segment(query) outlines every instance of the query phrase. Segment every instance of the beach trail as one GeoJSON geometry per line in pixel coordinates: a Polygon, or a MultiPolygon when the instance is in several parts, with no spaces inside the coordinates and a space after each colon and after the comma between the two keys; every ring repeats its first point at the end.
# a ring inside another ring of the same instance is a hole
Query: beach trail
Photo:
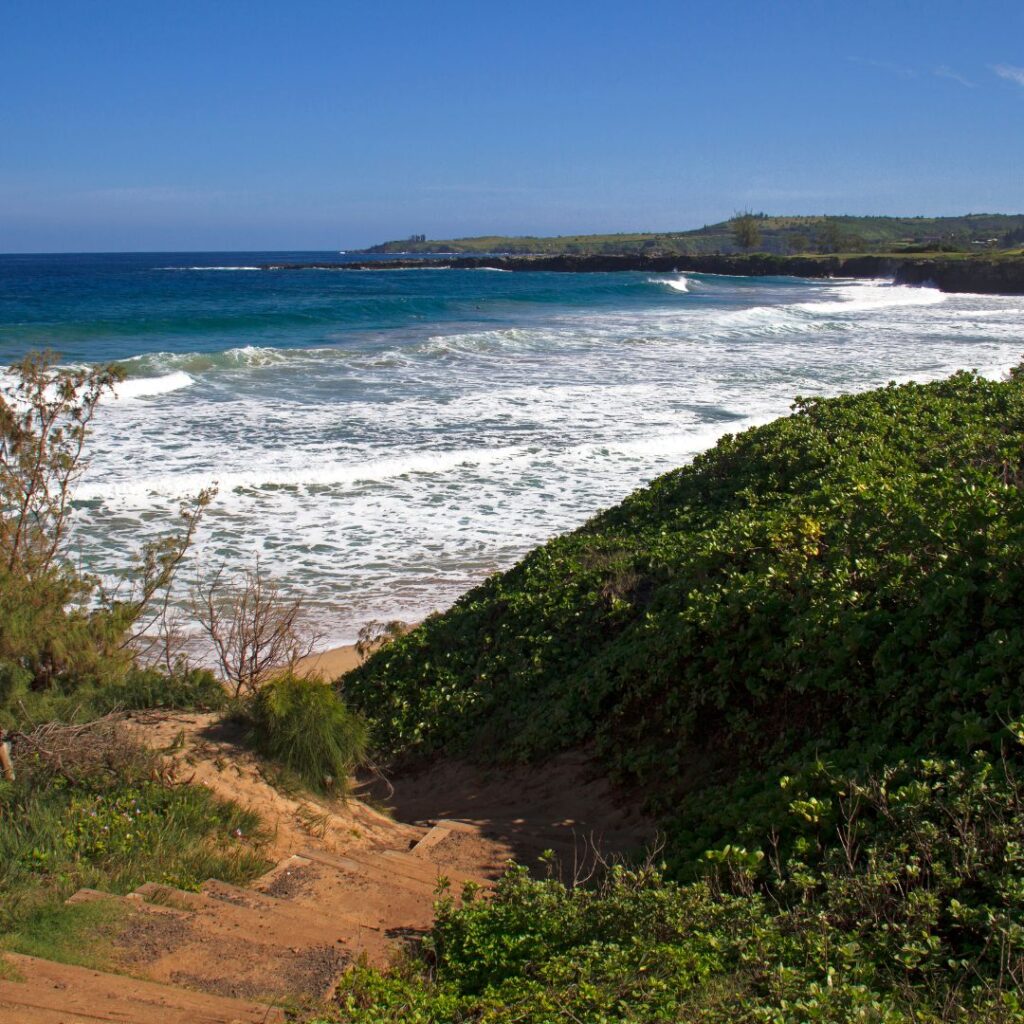
{"type": "MultiPolygon", "coordinates": [[[[274,866],[247,889],[210,879],[195,893],[153,880],[124,895],[81,889],[70,902],[103,901],[113,909],[110,960],[91,968],[10,955],[0,976],[0,1020],[31,1024],[88,1024],[131,1021],[135,1024],[225,1024],[285,1021],[284,1007],[313,1009],[330,999],[339,977],[356,961],[386,968],[404,948],[414,947],[432,925],[435,898],[446,885],[456,894],[470,881],[487,890],[513,857],[539,874],[554,873],[569,881],[585,878],[611,856],[640,848],[653,839],[652,825],[636,810],[636,803],[613,790],[584,755],[563,755],[542,768],[484,772],[456,762],[438,762],[416,774],[387,779],[379,773],[356,781],[354,794],[346,800],[325,800],[283,786],[276,773],[243,745],[241,730],[210,715],[154,712],[132,715],[126,724],[141,741],[165,754],[168,777],[177,784],[198,785],[259,812],[266,835],[250,837],[274,866]]],[[[356,656],[351,649],[313,657],[310,667],[332,677],[356,656]]]]}

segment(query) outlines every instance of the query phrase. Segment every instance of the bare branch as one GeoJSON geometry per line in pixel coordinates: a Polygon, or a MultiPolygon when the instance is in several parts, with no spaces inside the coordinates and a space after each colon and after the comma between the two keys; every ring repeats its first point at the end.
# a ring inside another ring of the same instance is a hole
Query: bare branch
{"type": "Polygon", "coordinates": [[[321,636],[310,629],[306,617],[304,599],[286,597],[279,585],[269,577],[257,556],[254,566],[233,580],[225,580],[223,566],[209,576],[199,579],[193,589],[192,613],[211,643],[222,676],[235,697],[253,692],[274,675],[286,669],[293,669],[301,659],[312,654],[321,636]]]}

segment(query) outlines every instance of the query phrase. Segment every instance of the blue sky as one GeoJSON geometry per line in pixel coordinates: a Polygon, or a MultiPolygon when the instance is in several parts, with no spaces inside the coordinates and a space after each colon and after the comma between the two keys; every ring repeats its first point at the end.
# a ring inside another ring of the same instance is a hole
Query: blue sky
{"type": "Polygon", "coordinates": [[[451,0],[302,0],[289,4],[259,0],[5,0],[0,6],[0,251],[81,251],[353,247],[407,234],[545,233],[686,228],[721,219],[740,207],[797,213],[951,213],[1024,210],[1024,3],[938,0],[877,3],[548,0],[500,4],[451,0]]]}

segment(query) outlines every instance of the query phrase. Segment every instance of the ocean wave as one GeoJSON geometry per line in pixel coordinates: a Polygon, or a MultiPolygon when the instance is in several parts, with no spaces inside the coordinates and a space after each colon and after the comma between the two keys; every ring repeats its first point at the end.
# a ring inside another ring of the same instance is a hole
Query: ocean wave
{"type": "Polygon", "coordinates": [[[801,334],[820,330],[822,325],[807,316],[800,316],[801,309],[797,303],[792,305],[758,306],[717,314],[709,325],[708,332],[711,336],[720,336],[723,328],[727,337],[747,337],[756,338],[784,334],[801,334]]]}
{"type": "Polygon", "coordinates": [[[187,373],[182,371],[176,371],[157,377],[131,377],[117,383],[114,389],[115,397],[121,400],[133,400],[165,394],[189,387],[195,383],[194,379],[187,373]]]}
{"type": "Polygon", "coordinates": [[[155,269],[163,271],[258,271],[264,268],[256,266],[168,266],[155,269]]]}
{"type": "Polygon", "coordinates": [[[144,479],[121,483],[106,481],[99,483],[82,482],[76,490],[76,496],[85,500],[100,499],[129,506],[154,496],[171,496],[193,493],[214,483],[222,496],[241,492],[329,488],[379,483],[411,475],[436,475],[457,469],[490,465],[523,452],[519,447],[502,447],[429,452],[395,459],[378,459],[357,463],[324,464],[321,454],[313,452],[300,453],[308,462],[301,466],[268,466],[259,470],[222,473],[209,472],[156,475],[144,479]]]}
{"type": "Polygon", "coordinates": [[[141,354],[121,360],[122,365],[145,374],[156,372],[171,373],[180,371],[186,374],[196,374],[219,369],[243,369],[276,366],[293,362],[307,362],[338,351],[330,348],[298,349],[277,348],[266,346],[245,345],[218,352],[192,352],[182,353],[162,352],[141,354]]]}
{"type": "Polygon", "coordinates": [[[827,313],[847,313],[866,312],[884,308],[906,306],[928,306],[940,304],[948,300],[948,295],[934,288],[900,285],[887,282],[867,281],[828,290],[838,297],[832,301],[797,303],[790,308],[814,314],[827,313]]]}
{"type": "Polygon", "coordinates": [[[680,274],[677,278],[648,278],[647,283],[663,285],[675,291],[685,293],[689,292],[690,282],[684,275],[680,274]]]}

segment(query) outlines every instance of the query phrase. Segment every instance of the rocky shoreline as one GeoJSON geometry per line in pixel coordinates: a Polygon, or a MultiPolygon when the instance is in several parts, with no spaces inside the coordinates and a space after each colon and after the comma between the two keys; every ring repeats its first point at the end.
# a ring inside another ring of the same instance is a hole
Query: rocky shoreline
{"type": "Polygon", "coordinates": [[[430,267],[572,273],[635,271],[658,273],[685,272],[743,276],[788,276],[808,278],[891,278],[900,284],[930,285],[946,292],[989,294],[1024,294],[1024,256],[907,257],[866,255],[850,256],[780,256],[768,254],[745,255],[657,256],[614,255],[498,256],[464,256],[378,260],[345,263],[317,262],[264,264],[261,269],[271,271],[294,270],[400,270],[430,267]]]}

